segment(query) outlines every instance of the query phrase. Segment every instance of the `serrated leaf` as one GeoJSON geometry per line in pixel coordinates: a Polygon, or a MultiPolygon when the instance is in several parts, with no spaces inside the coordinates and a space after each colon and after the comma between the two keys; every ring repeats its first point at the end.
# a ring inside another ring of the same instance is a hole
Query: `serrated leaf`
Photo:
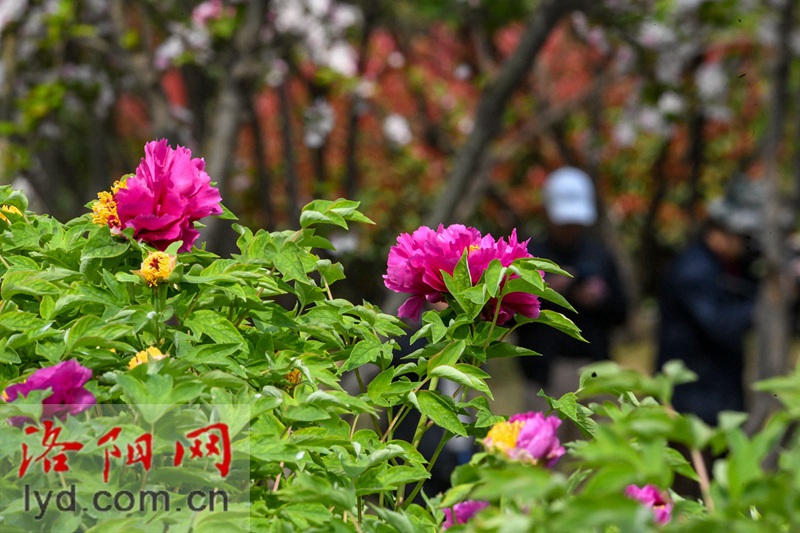
{"type": "Polygon", "coordinates": [[[457,435],[466,436],[467,434],[465,427],[454,410],[454,406],[449,405],[439,394],[424,389],[417,394],[417,401],[421,412],[441,427],[457,435]]]}
{"type": "Polygon", "coordinates": [[[226,318],[211,310],[200,310],[192,313],[185,321],[186,326],[195,334],[205,334],[215,342],[223,344],[228,343],[236,343],[240,345],[244,345],[245,341],[238,329],[226,318]]]}
{"type": "Polygon", "coordinates": [[[428,365],[428,371],[429,373],[438,366],[443,365],[447,365],[451,366],[455,364],[463,353],[466,347],[466,344],[464,340],[458,340],[449,344],[437,354],[430,358],[428,365]]]}
{"type": "Polygon", "coordinates": [[[3,277],[2,284],[0,288],[0,297],[4,300],[9,300],[18,294],[25,294],[39,297],[47,295],[56,295],[61,292],[57,286],[41,278],[41,273],[36,271],[23,270],[9,272],[3,277]]]}
{"type": "Polygon", "coordinates": [[[99,258],[110,258],[119,256],[126,252],[129,248],[129,242],[116,240],[104,227],[93,234],[85,244],[81,254],[81,261],[99,258]]]}

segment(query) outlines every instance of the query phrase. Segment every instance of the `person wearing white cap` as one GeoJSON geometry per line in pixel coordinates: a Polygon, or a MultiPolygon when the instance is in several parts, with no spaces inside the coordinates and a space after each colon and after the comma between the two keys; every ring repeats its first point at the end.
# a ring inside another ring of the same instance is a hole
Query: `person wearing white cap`
{"type": "Polygon", "coordinates": [[[597,219],[595,191],[591,178],[582,170],[572,167],[562,167],[549,174],[542,192],[547,218],[547,232],[543,237],[531,239],[530,252],[535,256],[550,259],[572,274],[572,278],[548,274],[545,280],[575,307],[577,314],[558,308],[577,324],[588,344],[576,340],[562,333],[538,324],[524,325],[518,329],[518,344],[541,353],[543,357],[523,357],[518,359],[526,380],[528,408],[537,408],[536,395],[540,387],[549,395],[558,397],[577,388],[579,380],[579,368],[591,362],[610,358],[611,334],[614,328],[625,322],[628,306],[614,257],[605,244],[590,231],[597,219]]]}

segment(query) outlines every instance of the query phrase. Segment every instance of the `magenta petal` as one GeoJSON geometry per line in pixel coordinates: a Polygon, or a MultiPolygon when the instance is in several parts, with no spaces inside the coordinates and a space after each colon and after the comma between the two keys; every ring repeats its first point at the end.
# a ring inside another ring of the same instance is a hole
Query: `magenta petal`
{"type": "MultiPolygon", "coordinates": [[[[5,392],[9,402],[14,402],[20,395],[27,396],[32,390],[51,390],[51,394],[43,400],[43,418],[62,417],[68,414],[76,414],[94,405],[96,400],[92,393],[84,388],[85,383],[91,378],[91,370],[82,366],[74,360],[69,360],[50,367],[40,369],[29,376],[25,383],[13,385],[7,388],[5,392]]],[[[25,422],[25,417],[14,417],[10,422],[15,425],[20,425],[25,422]]]]}
{"type": "Polygon", "coordinates": [[[145,146],[145,154],[136,170],[135,175],[127,180],[125,189],[120,189],[115,196],[119,221],[123,228],[134,227],[134,237],[150,244],[161,250],[165,249],[172,243],[182,239],[181,252],[190,250],[199,234],[194,228],[194,222],[207,216],[222,214],[221,197],[218,188],[210,186],[210,178],[205,171],[205,162],[201,159],[191,157],[191,151],[182,146],[172,149],[165,139],[148,142],[145,146]]]}
{"type": "Polygon", "coordinates": [[[417,295],[408,299],[402,304],[398,310],[398,317],[403,318],[407,318],[414,321],[418,321],[424,305],[426,301],[424,297],[417,295]]]}

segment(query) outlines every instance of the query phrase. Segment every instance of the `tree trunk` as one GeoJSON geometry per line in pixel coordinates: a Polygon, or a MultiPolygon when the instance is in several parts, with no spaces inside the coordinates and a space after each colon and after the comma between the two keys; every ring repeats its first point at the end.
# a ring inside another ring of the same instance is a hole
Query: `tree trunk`
{"type": "Polygon", "coordinates": [[[516,49],[502,67],[496,79],[484,90],[477,108],[474,127],[466,142],[458,152],[444,190],[439,196],[432,210],[424,219],[426,225],[434,227],[441,223],[451,222],[459,201],[464,192],[469,190],[489,144],[501,129],[503,111],[514,90],[529,70],[532,63],[552,30],[566,13],[585,7],[586,2],[579,0],[545,0],[532,15],[516,49]]]}
{"type": "MultiPolygon", "coordinates": [[[[790,324],[789,317],[791,286],[785,263],[785,229],[782,223],[782,218],[779,160],[779,151],[783,133],[787,106],[791,52],[789,40],[794,16],[795,2],[786,2],[782,9],[778,40],[778,50],[774,67],[770,122],[764,147],[763,158],[765,165],[765,195],[763,209],[764,219],[762,237],[763,253],[766,273],[760,287],[756,311],[757,363],[757,379],[764,379],[785,373],[789,357],[790,324]]],[[[769,394],[758,393],[754,398],[754,405],[746,429],[751,432],[760,429],[776,402],[769,394]]]]}

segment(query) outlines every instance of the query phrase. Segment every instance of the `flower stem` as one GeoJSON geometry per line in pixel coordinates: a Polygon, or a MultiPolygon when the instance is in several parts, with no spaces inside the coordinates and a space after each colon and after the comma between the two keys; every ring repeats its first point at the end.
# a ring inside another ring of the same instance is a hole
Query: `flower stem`
{"type": "Polygon", "coordinates": [[[491,341],[493,332],[496,326],[497,321],[499,313],[501,306],[502,298],[502,294],[497,300],[497,302],[488,334],[482,350],[486,350],[491,341]]]}
{"type": "MultiPolygon", "coordinates": [[[[704,459],[700,450],[693,445],[689,447],[690,455],[694,469],[698,476],[698,482],[705,507],[709,512],[713,513],[715,508],[713,499],[710,492],[710,480],[704,459]]],[[[664,402],[665,409],[669,416],[674,418],[677,414],[673,406],[668,402],[664,402]]]]}
{"type": "MultiPolygon", "coordinates": [[[[450,431],[445,431],[442,436],[433,455],[429,461],[426,470],[429,474],[431,472],[433,467],[445,445],[453,435],[450,431]]],[[[424,479],[419,481],[402,505],[404,509],[411,503],[422,488],[425,480],[424,479]]]]}

